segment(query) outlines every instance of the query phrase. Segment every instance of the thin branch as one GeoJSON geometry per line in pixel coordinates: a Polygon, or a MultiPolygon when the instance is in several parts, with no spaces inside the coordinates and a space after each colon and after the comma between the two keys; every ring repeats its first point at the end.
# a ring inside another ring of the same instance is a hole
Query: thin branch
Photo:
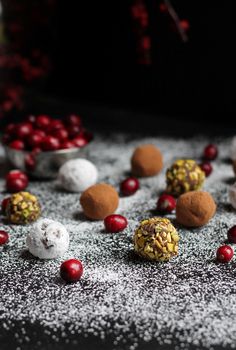
{"type": "Polygon", "coordinates": [[[180,23],[180,21],[179,17],[174,8],[169,0],[164,0],[164,5],[165,3],[168,12],[173,21],[174,22],[176,27],[183,42],[187,42],[188,41],[188,37],[185,31],[182,27],[180,23]]]}

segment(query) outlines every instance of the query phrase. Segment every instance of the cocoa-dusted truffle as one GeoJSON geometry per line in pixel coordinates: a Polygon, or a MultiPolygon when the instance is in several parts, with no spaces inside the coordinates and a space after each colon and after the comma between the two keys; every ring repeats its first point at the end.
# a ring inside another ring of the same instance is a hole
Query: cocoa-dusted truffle
{"type": "Polygon", "coordinates": [[[211,195],[207,192],[201,191],[193,191],[184,194],[179,197],[177,201],[176,210],[176,217],[178,222],[184,226],[189,227],[199,227],[204,225],[209,222],[209,221],[214,215],[216,211],[216,205],[214,200],[211,195]]]}
{"type": "Polygon", "coordinates": [[[151,144],[145,144],[147,145],[142,145],[136,148],[132,156],[131,161],[132,170],[132,174],[139,177],[146,177],[153,176],[159,173],[163,167],[163,160],[162,155],[159,149],[153,145],[151,144]]]}
{"type": "Polygon", "coordinates": [[[97,184],[90,187],[82,193],[80,200],[81,205],[86,216],[91,219],[98,220],[104,219],[107,216],[114,213],[118,207],[119,201],[119,197],[117,191],[110,185],[103,183],[97,184]]]}
{"type": "Polygon", "coordinates": [[[167,168],[166,177],[167,187],[166,191],[171,194],[177,197],[182,194],[187,192],[197,190],[201,188],[205,179],[205,174],[197,164],[194,160],[188,159],[180,159],[175,161],[173,165],[168,169],[167,168]]]}
{"type": "Polygon", "coordinates": [[[134,240],[134,248],[137,253],[141,256],[149,260],[160,261],[167,261],[178,254],[178,245],[179,237],[177,232],[175,228],[168,219],[164,218],[157,217],[153,217],[142,221],[137,229],[136,229],[133,240],[134,240]]]}

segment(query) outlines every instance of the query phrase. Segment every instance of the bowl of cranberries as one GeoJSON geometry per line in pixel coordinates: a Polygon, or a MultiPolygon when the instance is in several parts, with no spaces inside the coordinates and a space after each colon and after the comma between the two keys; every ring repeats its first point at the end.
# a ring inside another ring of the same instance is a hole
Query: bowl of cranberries
{"type": "Polygon", "coordinates": [[[36,116],[30,115],[23,121],[19,123],[11,123],[6,126],[2,139],[3,144],[5,149],[7,158],[13,166],[26,172],[36,177],[43,178],[56,178],[59,167],[68,160],[75,158],[86,158],[88,155],[89,146],[93,138],[92,134],[83,127],[81,117],[77,115],[70,115],[63,119],[56,119],[46,115],[40,115],[36,116]]]}

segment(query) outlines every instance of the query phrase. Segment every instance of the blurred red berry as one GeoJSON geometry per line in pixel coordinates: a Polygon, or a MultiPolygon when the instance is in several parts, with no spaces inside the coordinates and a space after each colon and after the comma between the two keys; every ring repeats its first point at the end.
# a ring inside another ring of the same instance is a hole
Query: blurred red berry
{"type": "Polygon", "coordinates": [[[60,129],[56,129],[50,133],[52,133],[52,137],[53,136],[57,138],[61,141],[65,140],[67,139],[69,135],[67,130],[64,128],[58,128],[60,129]]]}
{"type": "Polygon", "coordinates": [[[9,145],[9,147],[17,150],[24,150],[25,146],[23,141],[21,140],[16,140],[12,141],[9,145]]]}
{"type": "Polygon", "coordinates": [[[80,148],[86,146],[88,142],[85,137],[81,135],[82,136],[77,136],[77,137],[73,139],[73,143],[75,146],[76,147],[80,148]]]}
{"type": "Polygon", "coordinates": [[[32,132],[33,128],[31,123],[27,122],[26,123],[22,123],[16,126],[16,134],[19,139],[23,139],[29,136],[32,132]]]}
{"type": "Polygon", "coordinates": [[[60,145],[60,149],[66,149],[75,148],[75,146],[73,142],[68,140],[63,141],[60,145]]]}
{"type": "Polygon", "coordinates": [[[60,145],[60,143],[58,139],[50,135],[43,137],[42,145],[40,146],[42,146],[42,150],[45,151],[53,151],[59,149],[60,145]]]}
{"type": "Polygon", "coordinates": [[[82,124],[81,119],[81,117],[77,115],[73,114],[72,114],[68,116],[67,116],[66,120],[67,124],[71,125],[75,125],[80,126],[82,124]]]}
{"type": "Polygon", "coordinates": [[[39,129],[46,130],[48,129],[51,122],[51,118],[49,116],[45,115],[40,115],[36,117],[36,125],[39,129]]]}
{"type": "Polygon", "coordinates": [[[211,174],[213,169],[211,164],[208,162],[203,162],[205,163],[201,163],[200,166],[200,167],[205,174],[206,178],[207,177],[211,174]]]}

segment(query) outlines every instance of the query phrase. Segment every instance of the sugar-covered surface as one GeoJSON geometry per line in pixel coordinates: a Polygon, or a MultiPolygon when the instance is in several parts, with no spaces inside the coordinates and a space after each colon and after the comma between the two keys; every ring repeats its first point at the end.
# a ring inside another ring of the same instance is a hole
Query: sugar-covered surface
{"type": "MultiPolygon", "coordinates": [[[[11,226],[1,223],[1,229],[7,229],[11,236],[10,243],[0,250],[0,348],[29,349],[62,349],[66,348],[93,349],[209,349],[236,348],[236,261],[226,264],[217,264],[214,259],[217,247],[225,242],[227,229],[236,223],[236,212],[228,205],[227,188],[233,180],[233,172],[231,166],[227,161],[229,154],[229,140],[211,140],[217,142],[220,150],[220,157],[214,164],[213,174],[206,180],[205,187],[214,197],[218,205],[217,214],[207,226],[192,230],[178,228],[181,239],[179,247],[179,256],[167,263],[151,263],[136,257],[133,251],[132,240],[133,231],[141,219],[155,215],[155,206],[157,198],[165,186],[164,169],[159,176],[141,180],[141,188],[134,196],[121,198],[118,212],[127,217],[130,225],[124,232],[116,234],[105,233],[101,221],[90,222],[83,216],[79,202],[79,194],[70,194],[59,190],[54,182],[31,182],[29,190],[39,196],[43,209],[43,216],[59,221],[65,225],[70,234],[70,246],[68,252],[60,259],[48,261],[40,261],[30,255],[26,250],[25,239],[30,226],[11,226]],[[59,269],[61,262],[72,257],[80,259],[84,266],[84,274],[80,282],[75,284],[66,284],[59,278],[59,269]]],[[[175,159],[181,157],[199,158],[202,148],[210,141],[202,138],[188,140],[160,138],[143,139],[113,135],[109,138],[98,138],[90,155],[90,159],[99,169],[99,180],[108,182],[118,188],[119,183],[129,172],[129,160],[134,147],[141,143],[151,142],[157,145],[164,154],[165,168],[175,159]]],[[[170,218],[174,220],[174,214],[170,218]]]]}

